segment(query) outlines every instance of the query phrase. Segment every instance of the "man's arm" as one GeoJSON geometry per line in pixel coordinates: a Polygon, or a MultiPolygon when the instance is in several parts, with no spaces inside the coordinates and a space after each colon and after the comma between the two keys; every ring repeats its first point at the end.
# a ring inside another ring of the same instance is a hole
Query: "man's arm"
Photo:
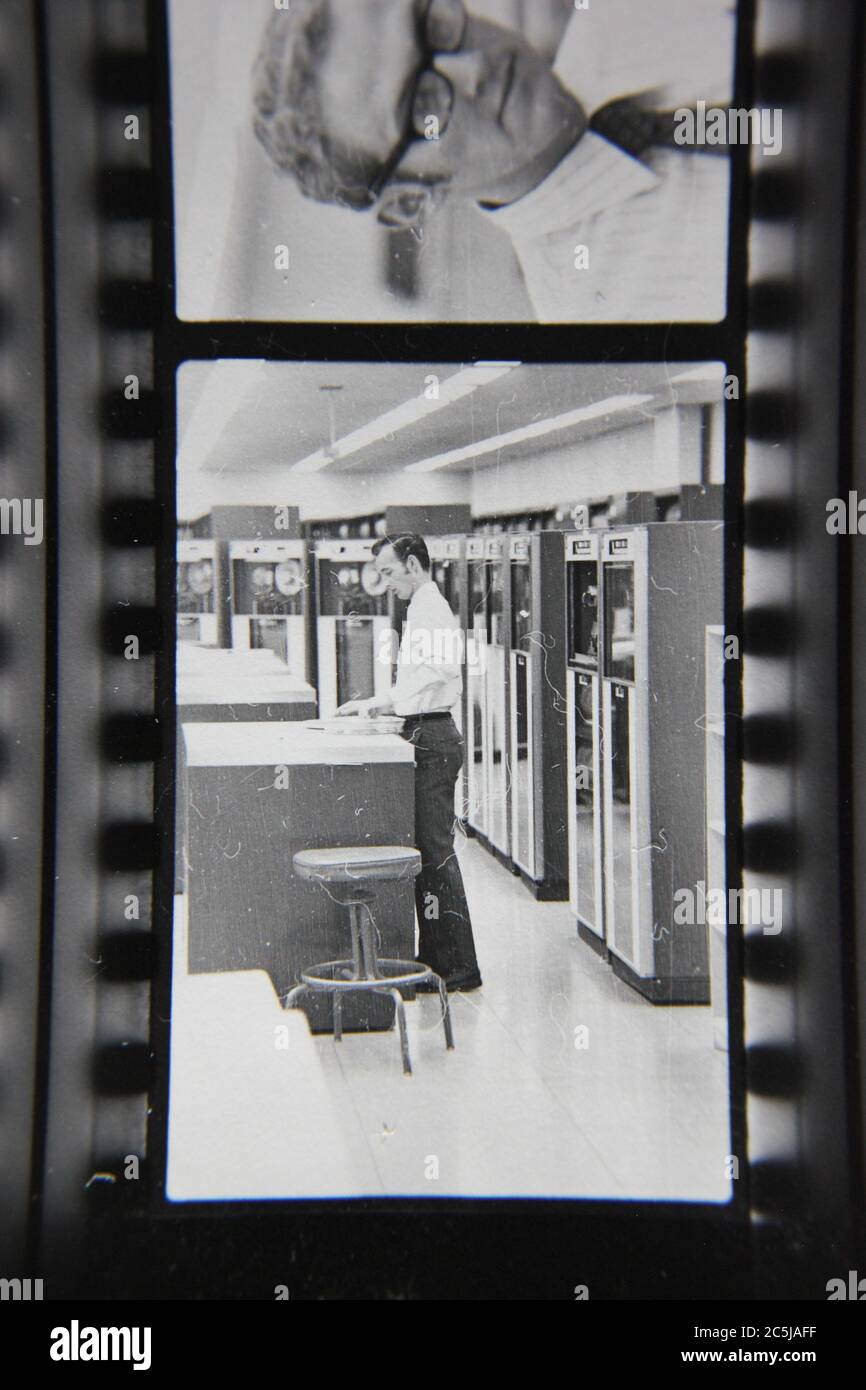
{"type": "Polygon", "coordinates": [[[394,713],[395,701],[404,701],[418,695],[429,685],[438,684],[443,680],[460,673],[461,666],[446,662],[431,663],[406,665],[399,668],[397,680],[388,692],[365,699],[348,701],[337,709],[337,715],[357,715],[368,717],[378,714],[394,713]]]}
{"type": "Polygon", "coordinates": [[[337,714],[369,716],[394,712],[396,701],[401,703],[419,696],[427,686],[458,677],[462,674],[462,633],[449,612],[449,620],[444,623],[437,622],[437,615],[432,614],[430,626],[418,626],[409,635],[407,649],[401,651],[395,683],[388,692],[362,700],[349,701],[338,709],[337,714]]]}

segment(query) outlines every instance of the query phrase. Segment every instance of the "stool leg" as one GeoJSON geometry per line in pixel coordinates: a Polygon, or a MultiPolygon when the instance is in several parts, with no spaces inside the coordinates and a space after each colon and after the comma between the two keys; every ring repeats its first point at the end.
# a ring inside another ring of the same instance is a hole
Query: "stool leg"
{"type": "Polygon", "coordinates": [[[439,992],[442,1009],[442,1019],[445,1035],[447,1050],[454,1050],[454,1045],[449,1000],[446,985],[441,976],[434,976],[438,983],[439,992]]]}
{"type": "Polygon", "coordinates": [[[380,978],[380,974],[374,937],[374,922],[369,907],[365,903],[365,916],[360,928],[365,978],[370,979],[380,978]]]}
{"type": "Polygon", "coordinates": [[[409,1054],[407,1030],[403,1000],[397,988],[386,991],[395,1001],[396,1018],[399,1028],[403,1068],[404,1074],[412,1075],[412,1068],[409,1054]]]}
{"type": "Polygon", "coordinates": [[[296,1000],[308,992],[308,985],[301,983],[290,990],[285,997],[283,1005],[284,1009],[288,1010],[294,1006],[296,1000]]]}
{"type": "Polygon", "coordinates": [[[335,990],[332,997],[333,1017],[333,1036],[335,1042],[342,1042],[342,991],[335,990]]]}
{"type": "Polygon", "coordinates": [[[362,979],[364,975],[364,969],[362,961],[361,931],[360,916],[362,909],[359,903],[349,903],[349,913],[352,944],[352,953],[355,979],[362,979]]]}

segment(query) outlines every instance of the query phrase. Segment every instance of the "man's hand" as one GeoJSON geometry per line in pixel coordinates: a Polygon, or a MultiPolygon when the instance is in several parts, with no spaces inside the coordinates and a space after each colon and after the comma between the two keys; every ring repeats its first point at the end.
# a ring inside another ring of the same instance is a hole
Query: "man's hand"
{"type": "Polygon", "coordinates": [[[372,712],[372,707],[374,703],[373,699],[363,699],[359,700],[351,700],[346,702],[337,709],[336,716],[352,716],[369,717],[372,712]]]}
{"type": "Polygon", "coordinates": [[[372,717],[377,714],[393,713],[393,703],[390,695],[381,695],[364,699],[347,701],[336,710],[337,716],[352,715],[363,717],[372,717]]]}

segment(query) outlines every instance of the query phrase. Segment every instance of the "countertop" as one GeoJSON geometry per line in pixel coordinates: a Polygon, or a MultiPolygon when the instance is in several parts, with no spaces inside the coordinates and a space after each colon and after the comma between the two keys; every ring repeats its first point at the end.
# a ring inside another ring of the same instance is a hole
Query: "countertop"
{"type": "Polygon", "coordinates": [[[227,662],[258,664],[280,663],[273,651],[268,648],[230,648],[212,647],[184,641],[177,643],[177,667],[201,668],[227,662]]]}
{"type": "Polygon", "coordinates": [[[194,704],[243,705],[278,703],[315,703],[316,695],[312,686],[289,675],[273,673],[240,676],[226,672],[221,678],[215,675],[178,676],[176,685],[178,706],[194,704]]]}
{"type": "Polygon", "coordinates": [[[335,734],[306,728],[303,724],[266,723],[202,723],[185,725],[183,731],[186,747],[186,768],[297,765],[353,765],[414,763],[414,751],[411,745],[397,734],[335,734]]]}
{"type": "Polygon", "coordinates": [[[315,703],[316,693],[312,686],[292,674],[284,664],[270,651],[195,648],[179,643],[177,666],[176,691],[178,704],[255,705],[271,703],[315,703]]]}

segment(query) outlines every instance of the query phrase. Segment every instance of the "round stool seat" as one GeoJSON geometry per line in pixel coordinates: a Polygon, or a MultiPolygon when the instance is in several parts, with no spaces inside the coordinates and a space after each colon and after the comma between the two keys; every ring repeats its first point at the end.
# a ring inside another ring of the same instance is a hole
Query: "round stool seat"
{"type": "Polygon", "coordinates": [[[356,846],[352,847],[319,848],[300,851],[293,856],[294,869],[300,877],[326,883],[355,883],[366,880],[396,881],[417,876],[421,868],[421,853],[413,847],[395,846],[356,846]]]}

